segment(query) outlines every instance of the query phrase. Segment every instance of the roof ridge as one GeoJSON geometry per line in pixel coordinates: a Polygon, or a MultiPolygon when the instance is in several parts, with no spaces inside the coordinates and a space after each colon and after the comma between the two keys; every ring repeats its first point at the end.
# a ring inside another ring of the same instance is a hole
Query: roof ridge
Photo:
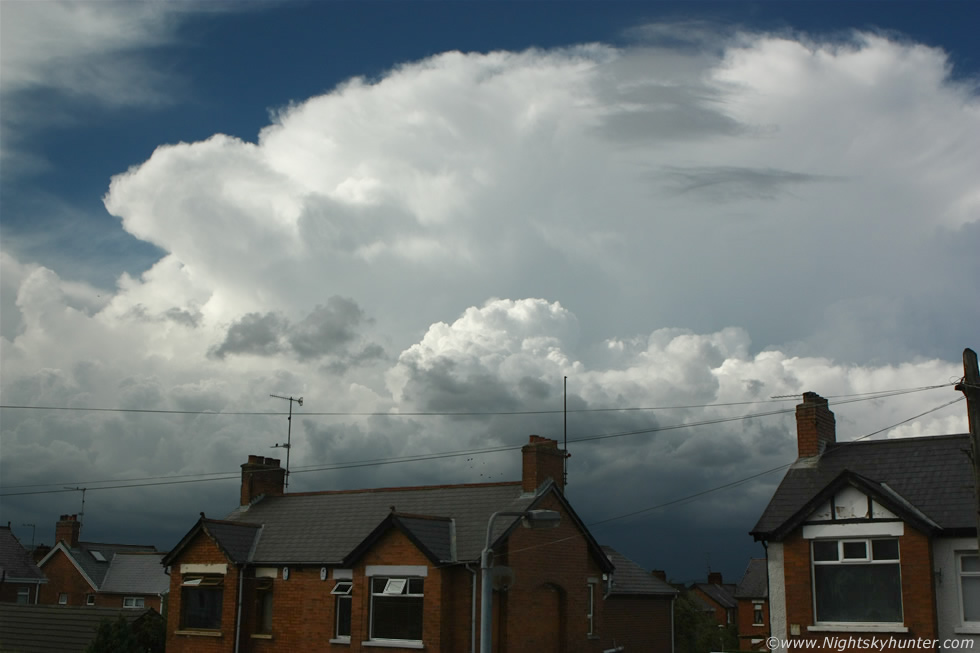
{"type": "Polygon", "coordinates": [[[857,445],[865,445],[889,443],[899,442],[916,441],[961,438],[970,438],[970,433],[957,433],[955,434],[927,435],[905,436],[894,438],[888,438],[857,440],[839,441],[829,444],[828,448],[857,445]]]}
{"type": "Polygon", "coordinates": [[[489,487],[520,486],[522,481],[505,481],[507,482],[432,485],[373,488],[334,490],[288,493],[278,497],[272,497],[266,496],[264,500],[291,497],[370,493],[391,492],[424,490],[455,489],[489,487]]]}
{"type": "Polygon", "coordinates": [[[251,522],[208,518],[204,517],[202,521],[205,523],[234,526],[245,526],[255,528],[260,528],[262,524],[251,522]]]}

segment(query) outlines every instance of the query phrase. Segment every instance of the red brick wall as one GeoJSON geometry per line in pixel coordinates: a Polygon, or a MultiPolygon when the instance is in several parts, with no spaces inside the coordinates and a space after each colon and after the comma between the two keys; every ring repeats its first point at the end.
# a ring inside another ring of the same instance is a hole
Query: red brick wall
{"type": "Polygon", "coordinates": [[[86,606],[86,595],[96,592],[94,588],[88,583],[68,557],[63,551],[57,550],[45,564],[42,570],[49,582],[41,587],[39,604],[58,604],[59,594],[63,592],[68,594],[68,605],[79,606],[86,606]]]}
{"type": "Polygon", "coordinates": [[[234,650],[236,610],[238,586],[238,569],[227,561],[226,557],[207,535],[200,533],[186,548],[178,561],[173,564],[170,574],[171,580],[167,622],[167,636],[166,649],[168,653],[181,652],[206,653],[230,653],[234,650]],[[223,586],[221,632],[216,636],[196,634],[177,634],[187,632],[180,630],[181,608],[181,587],[182,577],[180,571],[180,564],[208,564],[229,563],[223,586]]]}
{"type": "MultiPolygon", "coordinates": [[[[696,586],[690,589],[713,610],[713,618],[719,625],[728,626],[728,610],[724,607],[718,604],[713,598],[696,586]]],[[[737,619],[737,615],[732,617],[737,619]]]]}
{"type": "Polygon", "coordinates": [[[740,650],[749,650],[765,648],[764,643],[752,647],[752,639],[766,639],[769,635],[769,614],[768,601],[762,600],[762,625],[756,625],[754,617],[756,604],[753,599],[744,598],[738,600],[738,608],[737,612],[739,645],[740,650]]]}
{"type": "Polygon", "coordinates": [[[625,596],[610,596],[604,603],[603,609],[602,638],[604,648],[611,648],[624,644],[627,651],[654,651],[662,653],[669,653],[671,649],[672,635],[671,598],[667,597],[625,596]]]}
{"type": "MultiPolygon", "coordinates": [[[[877,639],[886,641],[893,637],[896,642],[917,638],[932,639],[937,637],[934,588],[931,570],[932,564],[931,542],[927,536],[906,525],[905,535],[899,538],[904,624],[908,629],[908,633],[875,633],[877,639]]],[[[813,625],[812,580],[810,565],[810,541],[803,539],[801,531],[797,531],[784,540],[784,565],[787,612],[787,625],[799,624],[801,631],[800,639],[817,639],[817,650],[822,647],[826,637],[869,637],[870,633],[843,632],[837,633],[828,632],[808,633],[807,627],[813,625]]],[[[885,646],[884,653],[906,649],[899,646],[890,648],[885,646]]]]}
{"type": "MultiPolygon", "coordinates": [[[[554,529],[538,530],[516,528],[506,544],[505,551],[496,557],[496,563],[513,567],[515,571],[514,585],[505,593],[501,602],[505,624],[494,629],[501,634],[496,639],[496,644],[503,644],[506,648],[493,647],[495,651],[539,650],[531,644],[552,630],[558,637],[560,650],[571,653],[600,651],[604,632],[601,569],[591,555],[585,538],[564,512],[560,526],[554,529]],[[594,635],[590,638],[587,633],[587,587],[589,578],[597,578],[595,609],[596,616],[594,635]],[[542,601],[554,605],[542,619],[537,603],[542,601]]],[[[560,503],[552,496],[544,500],[537,508],[560,510],[560,503]]],[[[494,600],[502,597],[498,591],[494,600]]]]}
{"type": "Polygon", "coordinates": [[[19,589],[26,588],[29,590],[29,604],[33,604],[38,591],[38,585],[34,583],[13,583],[8,581],[0,585],[0,602],[7,603],[16,603],[19,589]]]}

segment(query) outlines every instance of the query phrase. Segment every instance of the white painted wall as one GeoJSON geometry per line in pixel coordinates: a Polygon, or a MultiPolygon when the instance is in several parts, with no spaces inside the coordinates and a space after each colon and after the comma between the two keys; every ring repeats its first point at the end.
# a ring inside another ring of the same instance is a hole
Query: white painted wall
{"type": "MultiPolygon", "coordinates": [[[[786,597],[784,571],[784,559],[783,542],[769,542],[767,549],[767,561],[769,585],[769,600],[771,636],[784,641],[787,637],[786,597]]],[[[773,653],[784,653],[785,649],[781,648],[774,648],[773,653]]]]}
{"type": "Polygon", "coordinates": [[[972,649],[961,646],[960,650],[980,651],[980,628],[967,629],[963,627],[960,602],[958,569],[956,563],[956,552],[977,552],[977,538],[937,538],[933,541],[934,579],[937,601],[938,625],[938,636],[941,647],[944,640],[951,639],[974,639],[972,649]]]}

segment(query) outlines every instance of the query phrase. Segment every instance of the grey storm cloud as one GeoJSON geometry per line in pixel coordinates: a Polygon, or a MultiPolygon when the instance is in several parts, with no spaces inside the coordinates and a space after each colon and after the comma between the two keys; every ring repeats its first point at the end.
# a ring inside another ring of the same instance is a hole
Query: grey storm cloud
{"type": "Polygon", "coordinates": [[[668,167],[663,169],[661,175],[668,180],[677,193],[686,194],[699,194],[716,201],[724,201],[736,198],[745,199],[772,199],[789,191],[790,187],[807,183],[839,181],[841,179],[832,176],[808,174],[776,169],[763,169],[734,166],[709,166],[688,168],[668,167]]]}
{"type": "Polygon", "coordinates": [[[317,305],[312,312],[296,324],[280,313],[272,311],[263,314],[256,312],[248,313],[229,327],[223,342],[210,350],[209,355],[222,360],[229,355],[246,355],[269,356],[285,353],[291,353],[301,360],[314,360],[331,355],[340,356],[346,366],[383,357],[383,349],[378,345],[370,343],[351,355],[347,348],[359,338],[359,328],[370,323],[363,310],[351,299],[335,296],[328,299],[325,305],[317,305]]]}

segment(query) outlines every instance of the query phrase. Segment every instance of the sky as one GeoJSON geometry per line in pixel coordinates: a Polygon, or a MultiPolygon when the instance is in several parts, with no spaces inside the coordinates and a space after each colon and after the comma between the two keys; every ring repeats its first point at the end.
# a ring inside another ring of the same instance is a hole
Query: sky
{"type": "Polygon", "coordinates": [[[567,497],[598,540],[677,581],[704,579],[709,567],[734,583],[763,548],[748,535],[796,451],[793,409],[805,390],[830,398],[839,441],[966,432],[966,409],[952,385],[963,373],[961,351],[976,346],[980,313],[980,50],[974,36],[979,12],[973,2],[249,2],[4,2],[0,4],[0,517],[23,541],[52,543],[57,516],[84,510],[83,540],[174,545],[203,513],[220,518],[238,505],[239,466],[250,453],[284,458],[289,427],[290,491],[518,480],[521,447],[532,433],[569,442],[567,497]]]}

